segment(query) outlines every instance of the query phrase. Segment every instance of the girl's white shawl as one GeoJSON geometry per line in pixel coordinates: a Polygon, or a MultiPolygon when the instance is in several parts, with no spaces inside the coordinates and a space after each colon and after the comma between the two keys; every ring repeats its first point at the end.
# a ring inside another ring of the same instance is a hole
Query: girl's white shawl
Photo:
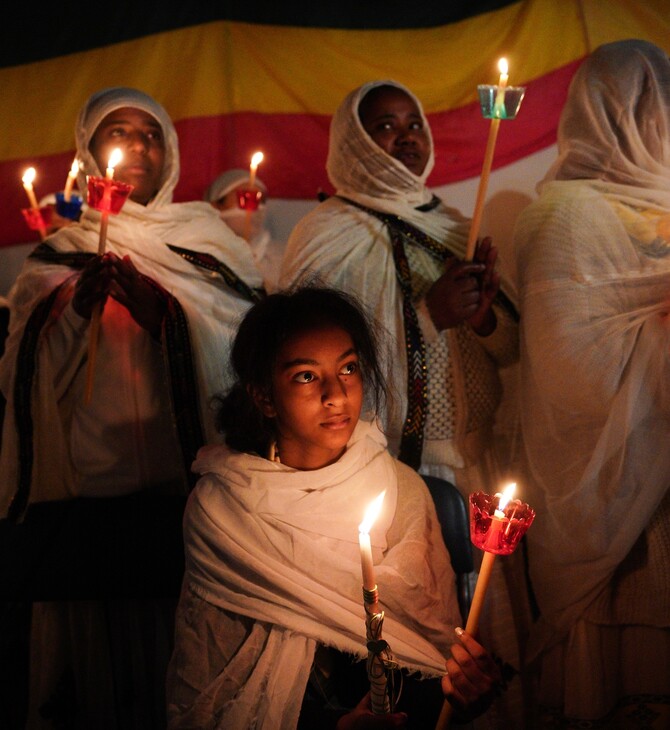
{"type": "Polygon", "coordinates": [[[231,452],[222,446],[204,447],[193,467],[203,475],[189,500],[184,523],[187,567],[185,584],[210,603],[266,624],[266,642],[250,677],[225,714],[226,728],[247,728],[264,706],[270,708],[267,727],[291,727],[286,718],[297,718],[317,641],[362,657],[367,657],[358,528],[366,509],[382,490],[386,490],[382,512],[372,529],[371,537],[380,601],[386,613],[382,633],[401,665],[432,676],[444,673],[444,656],[458,611],[455,601],[453,575],[429,493],[419,476],[390,457],[377,426],[360,421],[344,456],[333,465],[314,471],[298,471],[256,456],[231,452]],[[392,545],[386,538],[393,524],[393,534],[403,536],[392,545]]]}

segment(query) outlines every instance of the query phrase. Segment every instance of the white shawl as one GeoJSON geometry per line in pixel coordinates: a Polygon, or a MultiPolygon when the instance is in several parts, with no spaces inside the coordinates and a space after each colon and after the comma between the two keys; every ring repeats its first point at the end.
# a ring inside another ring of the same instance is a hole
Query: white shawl
{"type": "MultiPolygon", "coordinates": [[[[367,657],[358,528],[368,505],[385,489],[384,507],[372,530],[371,537],[380,601],[386,613],[382,633],[401,665],[429,676],[442,675],[453,624],[458,617],[453,574],[430,496],[419,476],[389,456],[383,437],[375,425],[359,422],[345,454],[337,463],[315,471],[298,471],[256,456],[231,452],[222,446],[204,447],[193,468],[203,474],[189,500],[184,521],[186,560],[185,584],[207,601],[222,608],[269,624],[263,649],[239,693],[233,697],[223,716],[225,728],[247,730],[251,718],[258,718],[259,727],[291,727],[299,711],[317,641],[361,657],[367,657]],[[403,470],[402,491],[399,487],[397,469],[403,470]],[[271,708],[263,724],[263,708],[271,708]]],[[[219,682],[235,682],[222,671],[219,682]]]]}
{"type": "MultiPolygon", "coordinates": [[[[531,647],[532,653],[561,638],[601,592],[646,527],[670,485],[670,323],[670,64],[664,52],[645,42],[631,41],[604,46],[582,65],[573,81],[559,130],[559,159],[541,186],[541,198],[520,215],[515,235],[522,329],[521,412],[528,472],[524,491],[538,515],[528,535],[531,572],[543,619],[531,647]],[[571,179],[589,176],[596,180],[571,179]]],[[[667,613],[650,618],[655,625],[667,625],[667,613]]]]}

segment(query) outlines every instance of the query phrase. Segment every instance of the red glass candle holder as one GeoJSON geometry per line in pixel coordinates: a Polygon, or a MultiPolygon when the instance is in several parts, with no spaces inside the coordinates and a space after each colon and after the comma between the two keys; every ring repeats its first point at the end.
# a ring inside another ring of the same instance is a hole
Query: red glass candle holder
{"type": "Polygon", "coordinates": [[[471,540],[475,546],[483,550],[500,555],[508,555],[513,552],[535,518],[535,511],[528,505],[516,499],[510,500],[503,510],[499,510],[500,495],[491,495],[481,492],[477,492],[470,495],[469,501],[471,540]]]}
{"type": "Polygon", "coordinates": [[[239,208],[246,210],[253,211],[257,210],[261,202],[263,194],[260,190],[246,189],[242,189],[237,191],[238,204],[239,208]]]}
{"type": "Polygon", "coordinates": [[[101,177],[87,176],[87,202],[89,206],[99,211],[114,214],[118,214],[135,186],[119,181],[101,177]]]}
{"type": "Polygon", "coordinates": [[[28,226],[31,230],[44,231],[51,225],[53,212],[51,206],[46,205],[37,209],[32,207],[20,209],[28,226]]]}

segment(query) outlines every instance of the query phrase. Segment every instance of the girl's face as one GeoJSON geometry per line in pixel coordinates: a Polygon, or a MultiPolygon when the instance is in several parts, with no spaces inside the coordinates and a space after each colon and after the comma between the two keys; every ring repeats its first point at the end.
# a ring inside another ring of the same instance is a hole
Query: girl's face
{"type": "Polygon", "coordinates": [[[318,469],[337,461],[343,453],[359,418],[363,399],[363,384],[358,357],[351,336],[338,326],[327,326],[297,335],[287,341],[279,351],[272,377],[272,398],[260,403],[263,413],[275,420],[277,432],[277,444],[281,462],[293,468],[304,470],[318,469]]]}

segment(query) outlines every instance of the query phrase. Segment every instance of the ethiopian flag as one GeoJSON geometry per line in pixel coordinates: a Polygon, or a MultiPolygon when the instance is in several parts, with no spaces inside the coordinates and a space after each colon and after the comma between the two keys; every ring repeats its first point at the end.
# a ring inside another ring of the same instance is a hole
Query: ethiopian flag
{"type": "Polygon", "coordinates": [[[497,60],[507,58],[510,85],[525,87],[525,98],[517,119],[500,127],[493,168],[517,161],[556,142],[557,122],[571,77],[587,53],[602,43],[627,38],[647,39],[670,51],[670,0],[539,0],[400,3],[359,1],[354,3],[282,2],[96,3],[50,3],[44,10],[16,2],[4,15],[5,42],[0,45],[0,87],[3,93],[0,120],[0,247],[34,239],[19,210],[29,204],[20,179],[29,166],[37,170],[34,186],[37,197],[63,189],[74,155],[74,120],[89,94],[109,85],[139,87],[164,105],[174,120],[180,140],[182,173],[175,200],[200,199],[209,182],[227,167],[248,167],[254,150],[263,151],[265,158],[259,173],[275,198],[315,200],[320,190],[330,192],[325,166],[330,118],[346,93],[363,82],[389,78],[409,86],[423,102],[435,139],[436,166],[428,182],[433,188],[480,175],[488,128],[477,101],[477,85],[498,83],[497,60]]]}

